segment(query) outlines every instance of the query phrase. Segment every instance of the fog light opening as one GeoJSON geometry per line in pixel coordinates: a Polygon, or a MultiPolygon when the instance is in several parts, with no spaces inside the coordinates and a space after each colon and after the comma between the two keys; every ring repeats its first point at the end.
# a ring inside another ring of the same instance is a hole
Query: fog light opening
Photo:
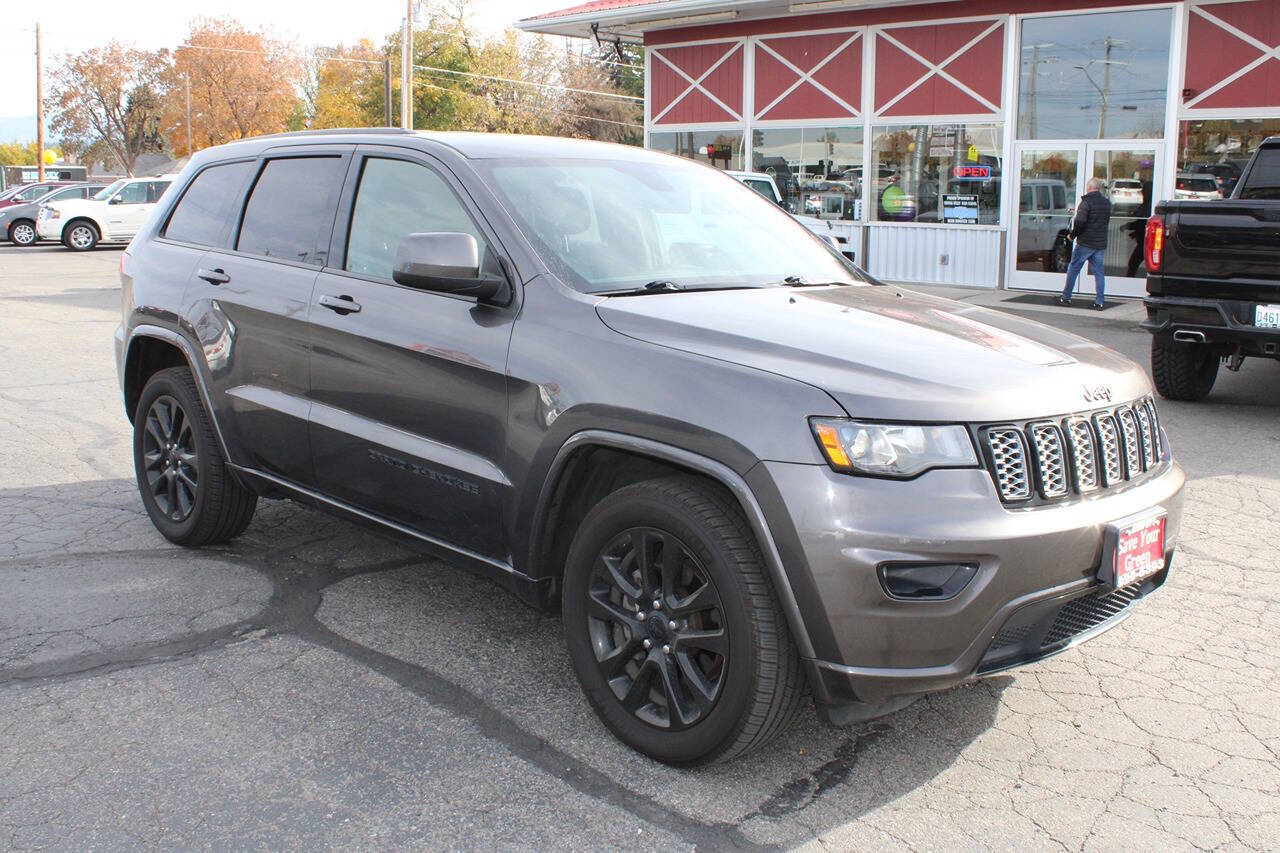
{"type": "Polygon", "coordinates": [[[976,563],[887,563],[879,566],[877,570],[882,587],[891,598],[916,601],[929,600],[939,601],[953,598],[963,590],[976,575],[978,567],[976,563]]]}

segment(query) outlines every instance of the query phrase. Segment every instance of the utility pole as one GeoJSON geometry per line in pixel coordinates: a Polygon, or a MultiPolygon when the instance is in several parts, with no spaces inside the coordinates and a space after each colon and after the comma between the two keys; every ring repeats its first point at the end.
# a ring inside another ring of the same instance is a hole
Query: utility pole
{"type": "Polygon", "coordinates": [[[36,83],[36,89],[37,103],[36,107],[37,133],[37,149],[36,153],[38,181],[43,182],[45,178],[44,161],[44,131],[42,75],[42,63],[40,29],[40,25],[37,21],[35,29],[36,83]]]}
{"type": "Polygon", "coordinates": [[[392,99],[392,65],[390,60],[384,60],[384,126],[389,127],[393,127],[392,99]]]}
{"type": "Polygon", "coordinates": [[[190,157],[193,153],[192,141],[190,76],[188,72],[185,76],[186,116],[187,156],[190,157]]]}
{"type": "Polygon", "coordinates": [[[1105,42],[1105,55],[1104,78],[1099,126],[1099,139],[1106,139],[1106,122],[1110,89],[1111,65],[1112,48],[1115,42],[1112,37],[1108,35],[1105,42]]]}
{"type": "Polygon", "coordinates": [[[413,22],[414,0],[407,0],[407,9],[402,36],[402,76],[401,99],[401,127],[407,130],[413,128],[413,22]]]}

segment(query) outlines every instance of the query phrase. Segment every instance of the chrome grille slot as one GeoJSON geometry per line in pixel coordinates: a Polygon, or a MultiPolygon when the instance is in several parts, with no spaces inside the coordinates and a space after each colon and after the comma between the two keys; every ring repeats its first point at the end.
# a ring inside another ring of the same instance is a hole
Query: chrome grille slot
{"type": "Polygon", "coordinates": [[[1049,423],[1036,423],[1029,426],[1029,433],[1035,453],[1039,490],[1044,498],[1064,497],[1070,489],[1061,433],[1056,425],[1049,423]]]}
{"type": "Polygon", "coordinates": [[[1114,416],[1108,413],[1100,413],[1094,416],[1094,425],[1098,435],[1101,460],[1100,471],[1103,476],[1102,485],[1106,487],[1114,486],[1124,479],[1121,444],[1118,425],[1114,416]]]}
{"type": "Polygon", "coordinates": [[[1131,407],[1122,407],[1116,410],[1116,417],[1120,427],[1123,444],[1126,479],[1132,479],[1143,471],[1143,461],[1137,420],[1131,407]]]}
{"type": "Polygon", "coordinates": [[[1155,439],[1150,414],[1147,408],[1147,401],[1144,400],[1135,405],[1134,410],[1140,432],[1144,471],[1155,467],[1158,459],[1155,448],[1155,439]]]}
{"type": "Polygon", "coordinates": [[[1065,428],[1075,479],[1076,488],[1081,492],[1087,492],[1097,488],[1099,484],[1099,474],[1093,433],[1088,420],[1082,417],[1074,417],[1066,419],[1065,428]]]}
{"type": "Polygon", "coordinates": [[[1152,439],[1154,454],[1154,461],[1157,465],[1164,455],[1161,439],[1159,420],[1154,400],[1153,398],[1149,397],[1143,401],[1143,406],[1147,409],[1150,420],[1152,431],[1152,439]]]}
{"type": "Polygon", "coordinates": [[[986,440],[994,467],[993,471],[1001,498],[1005,501],[1016,501],[1029,499],[1031,495],[1031,487],[1024,440],[1020,431],[1012,427],[994,427],[986,430],[986,440]]]}

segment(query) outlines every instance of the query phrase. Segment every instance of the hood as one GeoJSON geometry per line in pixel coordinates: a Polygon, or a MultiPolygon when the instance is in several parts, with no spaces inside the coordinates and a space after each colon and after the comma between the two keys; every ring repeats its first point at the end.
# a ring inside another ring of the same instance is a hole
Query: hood
{"type": "Polygon", "coordinates": [[[1145,371],[1116,351],[1055,328],[988,309],[890,286],[834,286],[818,288],[768,288],[603,298],[596,308],[603,322],[615,331],[644,341],[783,375],[825,389],[850,415],[875,419],[984,422],[1029,419],[1086,410],[1132,399],[1151,392],[1145,371]]]}

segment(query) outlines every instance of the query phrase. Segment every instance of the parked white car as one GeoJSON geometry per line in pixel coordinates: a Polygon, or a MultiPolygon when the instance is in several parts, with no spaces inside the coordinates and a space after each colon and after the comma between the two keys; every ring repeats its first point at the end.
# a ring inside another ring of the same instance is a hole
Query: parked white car
{"type": "MultiPolygon", "coordinates": [[[[851,260],[856,260],[854,248],[850,243],[851,230],[846,227],[840,227],[840,223],[805,215],[790,214],[809,230],[831,243],[839,251],[851,260]]],[[[725,173],[781,206],[783,202],[782,196],[773,177],[769,174],[737,171],[730,170],[725,173]]]]}
{"type": "Polygon", "coordinates": [[[37,231],[41,239],[58,240],[73,251],[91,250],[101,242],[127,242],[136,234],[176,175],[120,179],[89,199],[57,201],[41,207],[37,216],[37,231]]]}
{"type": "Polygon", "coordinates": [[[1110,200],[1114,208],[1135,209],[1142,207],[1143,202],[1141,181],[1134,179],[1116,179],[1111,182],[1110,189],[1110,200]]]}
{"type": "Polygon", "coordinates": [[[1216,178],[1210,173],[1178,173],[1176,177],[1174,195],[1174,199],[1203,200],[1215,200],[1222,199],[1224,195],[1216,178]]]}

